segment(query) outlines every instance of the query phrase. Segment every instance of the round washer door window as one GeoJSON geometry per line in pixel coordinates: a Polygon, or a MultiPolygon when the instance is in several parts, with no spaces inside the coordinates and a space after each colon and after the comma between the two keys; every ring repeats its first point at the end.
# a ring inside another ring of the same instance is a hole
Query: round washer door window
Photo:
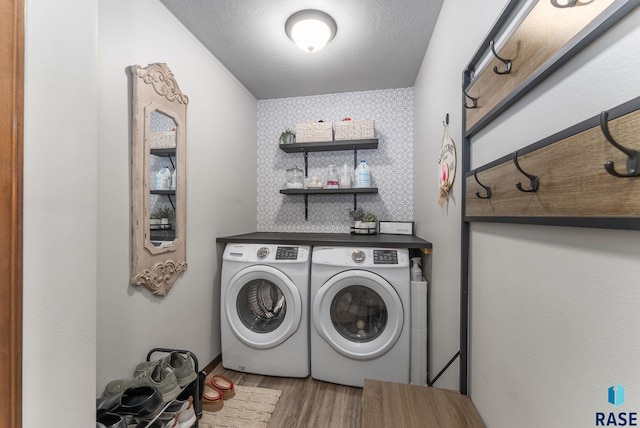
{"type": "Polygon", "coordinates": [[[259,349],[268,349],[279,345],[296,332],[300,324],[302,313],[302,303],[299,291],[294,283],[282,271],[270,266],[255,265],[238,272],[230,281],[224,293],[224,307],[225,315],[232,331],[238,339],[248,346],[259,349]]]}
{"type": "Polygon", "coordinates": [[[360,270],[349,270],[335,275],[320,288],[313,301],[313,322],[318,333],[336,351],[349,358],[363,360],[372,359],[382,355],[392,348],[401,334],[404,322],[404,310],[398,294],[384,278],[371,272],[360,270]]]}

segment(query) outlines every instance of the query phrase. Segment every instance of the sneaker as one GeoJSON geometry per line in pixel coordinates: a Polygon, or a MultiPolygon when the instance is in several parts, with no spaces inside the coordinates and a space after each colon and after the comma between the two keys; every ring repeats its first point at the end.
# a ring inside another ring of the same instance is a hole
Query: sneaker
{"type": "Polygon", "coordinates": [[[139,363],[135,370],[135,374],[142,372],[154,366],[164,362],[174,370],[178,385],[183,387],[194,381],[197,377],[194,366],[193,361],[189,352],[184,355],[178,351],[174,351],[162,358],[157,360],[139,363]]]}
{"type": "Polygon", "coordinates": [[[161,393],[163,401],[166,403],[173,400],[179,395],[181,390],[177,382],[175,374],[172,368],[163,363],[151,367],[137,374],[133,377],[128,379],[115,380],[107,384],[104,391],[103,396],[117,395],[130,387],[141,386],[150,386],[155,388],[161,393]]]}
{"type": "Polygon", "coordinates": [[[193,397],[189,396],[187,400],[181,400],[177,399],[167,406],[162,414],[157,418],[159,420],[167,422],[173,419],[177,413],[179,416],[177,419],[180,428],[188,428],[192,426],[197,419],[193,403],[193,397]]]}

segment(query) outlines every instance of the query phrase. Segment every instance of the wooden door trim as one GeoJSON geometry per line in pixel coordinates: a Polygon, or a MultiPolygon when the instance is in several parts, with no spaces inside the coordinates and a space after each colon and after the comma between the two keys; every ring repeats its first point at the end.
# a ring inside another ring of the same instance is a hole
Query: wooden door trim
{"type": "Polygon", "coordinates": [[[0,425],[15,428],[22,426],[22,314],[23,216],[23,140],[24,76],[24,0],[0,0],[0,95],[0,167],[0,220],[2,224],[0,235],[0,350],[2,364],[0,371],[0,417],[0,425]]]}

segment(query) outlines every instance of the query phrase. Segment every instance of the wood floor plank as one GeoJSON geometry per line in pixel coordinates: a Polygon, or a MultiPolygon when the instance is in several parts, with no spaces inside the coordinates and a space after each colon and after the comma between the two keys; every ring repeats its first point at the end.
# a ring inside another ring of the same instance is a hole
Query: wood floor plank
{"type": "Polygon", "coordinates": [[[457,392],[424,386],[410,385],[365,379],[364,386],[362,426],[368,428],[379,428],[395,426],[406,428],[483,428],[485,425],[468,397],[457,392]]]}
{"type": "Polygon", "coordinates": [[[220,374],[231,379],[238,385],[262,387],[281,390],[282,394],[269,423],[267,428],[327,428],[360,428],[362,424],[362,388],[343,386],[316,380],[309,377],[300,379],[296,378],[286,378],[248,374],[225,369],[221,364],[213,369],[212,373],[220,374]]]}

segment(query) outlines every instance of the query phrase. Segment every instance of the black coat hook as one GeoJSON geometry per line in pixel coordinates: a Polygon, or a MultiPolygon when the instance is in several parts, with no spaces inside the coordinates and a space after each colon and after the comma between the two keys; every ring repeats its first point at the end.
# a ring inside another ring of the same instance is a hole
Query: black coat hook
{"type": "Polygon", "coordinates": [[[516,182],[516,188],[523,192],[537,192],[539,185],[539,177],[535,175],[530,174],[524,171],[520,166],[518,162],[518,158],[517,151],[513,153],[513,161],[517,169],[523,174],[529,178],[530,182],[530,186],[528,189],[524,189],[521,184],[521,182],[516,182]]]}
{"type": "Polygon", "coordinates": [[[614,161],[607,161],[604,165],[606,171],[611,175],[618,177],[636,177],[640,176],[640,151],[627,148],[617,143],[610,133],[608,126],[608,112],[604,111],[600,115],[600,124],[601,130],[608,142],[613,145],[613,146],[627,155],[626,166],[626,172],[624,173],[617,172],[614,167],[614,161]]]}
{"type": "Polygon", "coordinates": [[[510,73],[512,64],[512,60],[503,58],[498,55],[495,49],[495,45],[494,40],[490,40],[490,47],[493,54],[498,60],[505,64],[505,69],[501,71],[497,69],[499,68],[495,65],[493,69],[494,73],[501,75],[508,74],[510,73]]]}
{"type": "Polygon", "coordinates": [[[443,121],[443,126],[445,126],[449,125],[449,115],[447,112],[445,119],[445,121],[443,121]]]}
{"type": "Polygon", "coordinates": [[[559,8],[567,8],[574,7],[577,3],[578,0],[569,0],[567,4],[561,5],[559,4],[557,0],[551,0],[551,4],[556,7],[559,8]]]}
{"type": "Polygon", "coordinates": [[[477,183],[485,190],[485,194],[484,196],[480,195],[480,192],[476,192],[476,196],[481,199],[490,199],[491,197],[491,188],[482,184],[478,179],[477,176],[477,170],[474,170],[474,177],[477,183]]]}
{"type": "Polygon", "coordinates": [[[472,105],[471,106],[467,105],[466,101],[466,99],[464,104],[465,108],[470,109],[472,109],[477,108],[477,104],[478,98],[470,96],[466,91],[464,87],[463,88],[463,92],[466,98],[468,98],[472,101],[472,105]]]}

